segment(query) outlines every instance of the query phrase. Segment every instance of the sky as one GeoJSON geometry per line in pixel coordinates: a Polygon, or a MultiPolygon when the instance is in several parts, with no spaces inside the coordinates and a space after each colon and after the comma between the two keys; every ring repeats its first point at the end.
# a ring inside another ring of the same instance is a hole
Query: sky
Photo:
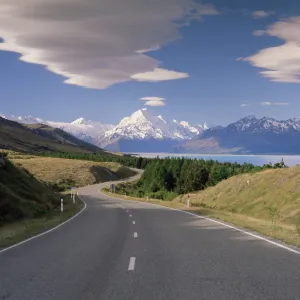
{"type": "Polygon", "coordinates": [[[163,115],[167,119],[186,120],[193,124],[207,122],[214,125],[225,125],[248,115],[266,116],[283,119],[300,116],[300,0],[215,0],[207,1],[179,0],[23,0],[0,0],[0,114],[31,115],[47,120],[69,122],[80,117],[92,120],[115,124],[138,109],[146,107],[155,114],[163,115]]]}

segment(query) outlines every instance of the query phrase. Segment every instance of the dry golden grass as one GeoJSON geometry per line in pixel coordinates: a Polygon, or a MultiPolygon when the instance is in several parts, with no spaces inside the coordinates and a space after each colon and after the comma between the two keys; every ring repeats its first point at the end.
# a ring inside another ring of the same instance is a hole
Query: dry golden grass
{"type": "Polygon", "coordinates": [[[77,187],[95,183],[113,180],[123,177],[132,176],[132,171],[119,165],[120,164],[109,162],[94,162],[77,160],[42,157],[35,157],[33,156],[20,158],[15,156],[10,159],[15,164],[23,167],[31,173],[39,180],[49,183],[58,183],[68,180],[74,183],[77,187]]]}

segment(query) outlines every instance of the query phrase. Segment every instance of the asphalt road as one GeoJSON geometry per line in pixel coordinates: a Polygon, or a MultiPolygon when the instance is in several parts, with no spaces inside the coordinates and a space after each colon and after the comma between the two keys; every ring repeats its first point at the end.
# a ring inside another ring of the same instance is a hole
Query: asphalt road
{"type": "Polygon", "coordinates": [[[74,219],[56,230],[0,254],[0,300],[41,300],[45,299],[68,300],[87,299],[116,300],[160,300],[164,299],[177,300],[228,300],[271,300],[300,299],[300,255],[246,234],[225,226],[181,212],[147,204],[113,199],[99,193],[101,184],[80,189],[80,195],[87,205],[86,210],[74,219]]]}

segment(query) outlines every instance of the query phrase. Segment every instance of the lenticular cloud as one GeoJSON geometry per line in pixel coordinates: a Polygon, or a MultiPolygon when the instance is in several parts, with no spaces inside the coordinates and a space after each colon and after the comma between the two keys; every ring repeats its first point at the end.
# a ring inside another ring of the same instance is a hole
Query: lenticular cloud
{"type": "Polygon", "coordinates": [[[21,55],[20,59],[26,62],[43,65],[50,71],[65,77],[65,83],[81,86],[88,88],[103,89],[117,83],[131,80],[144,81],[158,81],[185,78],[188,74],[176,71],[158,68],[161,63],[146,54],[150,51],[154,51],[166,44],[180,38],[179,27],[183,24],[187,24],[189,20],[199,18],[206,15],[214,15],[218,12],[210,5],[197,4],[194,0],[100,0],[0,0],[0,36],[5,40],[0,45],[0,50],[17,52],[21,55]]]}

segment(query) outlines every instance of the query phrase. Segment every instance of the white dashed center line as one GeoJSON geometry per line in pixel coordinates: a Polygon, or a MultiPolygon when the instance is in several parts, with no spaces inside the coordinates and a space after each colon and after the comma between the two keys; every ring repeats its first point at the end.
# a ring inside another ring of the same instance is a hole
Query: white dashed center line
{"type": "Polygon", "coordinates": [[[135,263],[136,259],[135,257],[131,257],[129,263],[128,271],[133,271],[135,267],[135,263]]]}
{"type": "Polygon", "coordinates": [[[132,215],[129,216],[132,217],[132,215]]]}
{"type": "Polygon", "coordinates": [[[131,222],[135,225],[135,221],[131,222]]]}
{"type": "Polygon", "coordinates": [[[137,232],[134,232],[134,238],[137,238],[138,236],[137,232]]]}

